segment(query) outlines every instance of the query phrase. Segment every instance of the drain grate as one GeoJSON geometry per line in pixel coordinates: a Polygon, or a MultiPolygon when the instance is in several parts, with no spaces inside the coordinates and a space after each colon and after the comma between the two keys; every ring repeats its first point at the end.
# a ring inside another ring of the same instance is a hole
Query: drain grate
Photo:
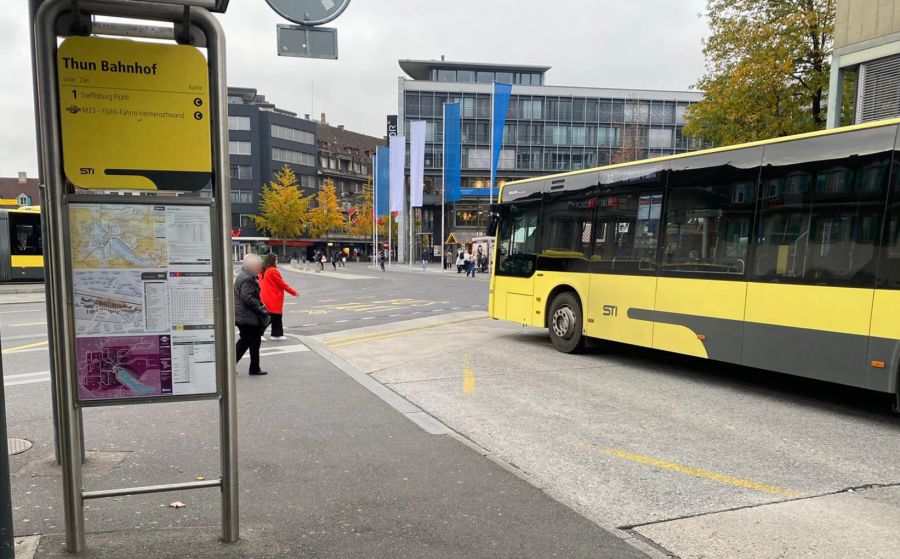
{"type": "Polygon", "coordinates": [[[32,443],[28,440],[17,438],[7,438],[8,452],[9,455],[15,455],[20,454],[28,450],[32,447],[32,443]]]}

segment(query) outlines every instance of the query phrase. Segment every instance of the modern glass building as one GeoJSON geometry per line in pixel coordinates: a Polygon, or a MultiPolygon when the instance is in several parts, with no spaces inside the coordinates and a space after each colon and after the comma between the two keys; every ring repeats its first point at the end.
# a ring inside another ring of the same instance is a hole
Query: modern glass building
{"type": "Polygon", "coordinates": [[[409,137],[409,123],[414,120],[426,120],[425,192],[424,205],[418,223],[411,254],[419,255],[423,247],[439,245],[442,173],[443,103],[461,102],[462,124],[462,176],[463,200],[447,206],[446,231],[463,243],[484,231],[489,196],[491,105],[492,81],[512,83],[513,87],[498,172],[497,184],[526,177],[589,168],[612,163],[682,152],[705,147],[686,138],[682,131],[686,108],[703,97],[700,92],[614,89],[555,86],[546,84],[547,66],[511,65],[424,60],[400,60],[399,65],[407,76],[399,78],[399,119],[403,124],[402,133],[409,137]]]}

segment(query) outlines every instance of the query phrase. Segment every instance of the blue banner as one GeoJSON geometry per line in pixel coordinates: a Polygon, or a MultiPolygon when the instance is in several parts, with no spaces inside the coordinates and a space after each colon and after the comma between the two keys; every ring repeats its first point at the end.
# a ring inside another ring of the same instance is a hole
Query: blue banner
{"type": "Polygon", "coordinates": [[[490,188],[493,188],[496,183],[496,179],[500,156],[503,144],[503,136],[511,94],[512,84],[507,84],[494,82],[493,87],[492,130],[491,163],[490,188]]]}
{"type": "Polygon", "coordinates": [[[461,183],[461,116],[459,103],[444,103],[444,175],[443,179],[445,200],[449,202],[459,201],[461,197],[460,187],[461,183]]]}
{"type": "Polygon", "coordinates": [[[389,195],[390,191],[389,184],[389,175],[390,151],[388,146],[378,146],[376,151],[375,176],[375,201],[374,205],[376,218],[386,215],[389,210],[389,195]]]}

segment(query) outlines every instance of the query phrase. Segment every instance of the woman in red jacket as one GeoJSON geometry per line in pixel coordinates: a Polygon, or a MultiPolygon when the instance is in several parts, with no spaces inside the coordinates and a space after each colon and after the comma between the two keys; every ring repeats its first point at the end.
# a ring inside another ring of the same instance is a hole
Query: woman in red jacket
{"type": "Polygon", "coordinates": [[[266,256],[260,277],[261,299],[269,313],[271,317],[271,340],[285,340],[283,329],[283,311],[284,293],[288,292],[295,297],[299,294],[286,283],[277,268],[277,256],[271,253],[266,256]]]}

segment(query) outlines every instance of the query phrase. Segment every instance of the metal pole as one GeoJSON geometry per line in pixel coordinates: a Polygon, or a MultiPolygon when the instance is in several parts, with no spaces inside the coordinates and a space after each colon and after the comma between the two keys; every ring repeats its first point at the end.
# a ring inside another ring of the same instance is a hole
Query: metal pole
{"type": "Polygon", "coordinates": [[[37,74],[38,108],[41,144],[41,161],[47,203],[44,210],[48,236],[45,242],[45,260],[48,264],[46,281],[46,289],[54,320],[48,322],[48,340],[53,360],[51,367],[55,372],[53,380],[56,385],[57,429],[59,436],[59,454],[62,467],[63,508],[66,531],[66,551],[77,553],[83,551],[85,546],[81,462],[82,448],[81,433],[81,415],[75,405],[75,372],[72,324],[66,317],[71,303],[65,271],[66,248],[68,236],[65,201],[66,184],[62,175],[61,138],[57,119],[58,104],[55,74],[56,44],[55,24],[67,3],[63,0],[42,2],[37,10],[34,23],[35,62],[37,74]]]}
{"type": "Polygon", "coordinates": [[[388,269],[391,265],[391,258],[393,245],[392,244],[392,228],[393,212],[389,210],[388,217],[388,246],[388,269]]]}
{"type": "MultiPolygon", "coordinates": [[[[51,407],[53,426],[54,455],[57,464],[60,464],[57,402],[56,397],[56,388],[53,349],[52,344],[48,349],[49,357],[51,382],[50,383],[51,407]]],[[[43,0],[29,0],[29,20],[32,24],[29,28],[31,43],[32,73],[34,106],[39,107],[38,92],[38,78],[36,62],[34,26],[36,19],[37,8],[43,0]]],[[[35,109],[35,128],[41,202],[42,207],[46,205],[45,178],[43,174],[41,128],[40,113],[35,109]]],[[[49,250],[51,240],[47,226],[47,219],[41,219],[42,240],[45,253],[49,250]]],[[[49,325],[53,316],[53,305],[50,292],[45,288],[45,313],[47,318],[46,322],[49,325]]],[[[47,276],[52,275],[51,263],[45,258],[44,267],[45,285],[47,276]]]]}
{"type": "Polygon", "coordinates": [[[443,105],[443,121],[442,144],[443,148],[442,161],[442,189],[441,212],[441,234],[440,241],[441,250],[440,252],[441,272],[446,271],[445,252],[444,244],[446,239],[445,234],[445,199],[446,169],[447,139],[446,135],[447,127],[446,109],[447,104],[446,101],[443,105]]]}
{"type": "Polygon", "coordinates": [[[3,384],[3,377],[2,360],[0,360],[0,559],[14,559],[15,555],[14,530],[12,513],[10,475],[5,404],[5,392],[3,384]]]}
{"type": "Polygon", "coordinates": [[[372,215],[373,239],[373,243],[371,259],[373,269],[379,268],[378,255],[379,250],[378,246],[378,224],[377,220],[378,196],[378,162],[377,149],[374,157],[373,174],[373,208],[372,215]]]}
{"type": "Polygon", "coordinates": [[[215,116],[212,132],[212,148],[214,176],[219,177],[215,185],[215,192],[219,243],[215,243],[216,256],[225,272],[217,276],[220,312],[216,327],[218,370],[222,394],[220,398],[220,428],[222,540],[228,544],[239,540],[239,511],[237,415],[234,331],[233,324],[235,323],[231,284],[232,277],[230,248],[224,241],[230,237],[230,223],[231,213],[227,133],[224,129],[227,118],[227,94],[225,34],[218,20],[205,9],[191,8],[190,14],[206,35],[209,64],[211,114],[215,116]]]}
{"type": "Polygon", "coordinates": [[[490,130],[490,144],[489,155],[490,159],[489,164],[490,171],[489,186],[489,205],[493,205],[493,192],[495,176],[494,163],[494,156],[493,152],[494,148],[494,105],[495,103],[494,96],[496,81],[492,81],[491,98],[491,107],[490,130]]]}

